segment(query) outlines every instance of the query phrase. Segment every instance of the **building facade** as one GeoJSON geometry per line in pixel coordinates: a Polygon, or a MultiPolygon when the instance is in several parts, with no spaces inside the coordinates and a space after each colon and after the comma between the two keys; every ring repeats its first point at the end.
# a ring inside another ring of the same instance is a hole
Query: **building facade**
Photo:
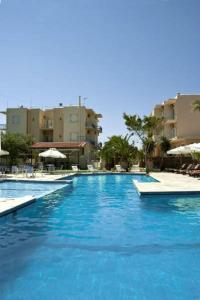
{"type": "Polygon", "coordinates": [[[160,131],[154,133],[154,140],[159,141],[162,135],[163,136],[167,137],[170,141],[173,148],[177,147],[181,145],[185,145],[190,144],[196,142],[200,142],[200,112],[194,112],[192,108],[193,101],[200,100],[200,95],[183,95],[178,93],[175,98],[171,98],[166,100],[161,104],[155,106],[153,110],[152,115],[158,117],[163,118],[163,126],[160,131]]]}
{"type": "Polygon", "coordinates": [[[73,159],[73,163],[81,163],[82,167],[91,162],[95,157],[95,153],[99,146],[98,137],[102,130],[102,129],[99,125],[99,120],[103,115],[96,113],[93,109],[87,108],[80,101],[78,105],[63,106],[61,103],[58,107],[44,110],[37,108],[27,108],[22,106],[18,108],[9,108],[3,113],[6,114],[6,128],[8,133],[15,133],[28,134],[32,136],[35,142],[33,146],[34,151],[40,151],[52,147],[56,148],[62,151],[63,153],[68,154],[73,152],[73,159]],[[77,162],[75,159],[76,155],[74,155],[77,150],[77,162]]]}

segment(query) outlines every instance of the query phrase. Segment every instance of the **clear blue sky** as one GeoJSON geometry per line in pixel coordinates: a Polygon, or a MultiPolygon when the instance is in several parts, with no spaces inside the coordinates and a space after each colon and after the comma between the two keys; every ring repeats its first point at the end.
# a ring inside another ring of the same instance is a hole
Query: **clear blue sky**
{"type": "Polygon", "coordinates": [[[103,114],[102,124],[104,132],[101,139],[114,134],[122,134],[126,132],[121,113],[126,112],[132,114],[148,114],[154,105],[166,98],[175,96],[177,92],[186,93],[200,93],[200,24],[199,20],[200,0],[69,0],[1,0],[0,9],[0,109],[4,109],[8,106],[29,105],[44,107],[53,106],[60,102],[67,104],[73,104],[77,102],[78,95],[87,96],[86,105],[103,114]]]}

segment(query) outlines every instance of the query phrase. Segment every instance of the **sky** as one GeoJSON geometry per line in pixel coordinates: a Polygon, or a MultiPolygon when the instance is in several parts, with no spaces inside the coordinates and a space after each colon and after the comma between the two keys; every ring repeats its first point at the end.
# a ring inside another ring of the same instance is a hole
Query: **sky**
{"type": "MultiPolygon", "coordinates": [[[[0,0],[0,110],[4,110],[8,107],[16,107],[21,105],[44,108],[57,106],[61,102],[65,105],[78,103],[78,96],[85,98],[85,105],[102,114],[101,126],[103,127],[102,141],[115,134],[126,134],[126,128],[122,117],[123,113],[144,115],[150,113],[155,104],[161,103],[168,98],[176,96],[176,92],[185,93],[200,93],[200,25],[199,18],[200,0],[73,0],[0,0]]],[[[1,115],[0,123],[5,122],[1,115]]]]}

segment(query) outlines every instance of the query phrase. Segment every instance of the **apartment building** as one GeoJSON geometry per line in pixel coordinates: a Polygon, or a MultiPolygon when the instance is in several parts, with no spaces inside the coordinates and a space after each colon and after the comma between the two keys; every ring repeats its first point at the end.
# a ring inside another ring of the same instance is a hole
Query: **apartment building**
{"type": "Polygon", "coordinates": [[[163,136],[167,137],[171,142],[172,147],[174,148],[179,146],[188,144],[196,142],[200,142],[200,112],[194,112],[192,108],[193,101],[200,100],[200,95],[185,95],[178,93],[175,98],[171,98],[166,100],[161,104],[155,106],[153,110],[152,115],[163,118],[163,125],[162,129],[155,133],[154,138],[155,141],[159,141],[160,137],[163,136]]]}
{"type": "Polygon", "coordinates": [[[18,108],[9,108],[3,113],[6,114],[6,127],[8,133],[16,133],[29,134],[33,136],[35,143],[33,146],[34,151],[40,152],[45,149],[53,147],[58,149],[67,155],[70,159],[71,163],[77,163],[84,167],[95,158],[95,153],[99,146],[98,139],[99,134],[103,131],[99,124],[99,120],[103,115],[96,113],[93,109],[87,108],[81,104],[81,99],[79,99],[79,104],[77,105],[64,106],[61,102],[58,107],[49,109],[27,108],[22,106],[18,108]]]}

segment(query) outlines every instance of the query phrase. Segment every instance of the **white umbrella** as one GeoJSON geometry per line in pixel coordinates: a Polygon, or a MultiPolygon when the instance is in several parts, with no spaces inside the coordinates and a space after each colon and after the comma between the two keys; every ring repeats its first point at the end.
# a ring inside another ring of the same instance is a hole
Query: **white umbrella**
{"type": "Polygon", "coordinates": [[[40,153],[39,155],[40,157],[55,158],[66,158],[66,155],[65,155],[57,150],[58,149],[52,148],[49,149],[45,151],[40,153]]]}
{"type": "Polygon", "coordinates": [[[167,154],[178,155],[191,153],[191,150],[187,147],[189,146],[182,146],[175,148],[168,151],[167,150],[167,154]]]}
{"type": "Polygon", "coordinates": [[[194,144],[187,145],[187,146],[190,151],[190,153],[198,152],[196,153],[200,152],[200,143],[192,143],[194,144]]]}
{"type": "Polygon", "coordinates": [[[9,154],[9,152],[1,149],[1,130],[0,133],[0,156],[10,155],[9,154]]]}

